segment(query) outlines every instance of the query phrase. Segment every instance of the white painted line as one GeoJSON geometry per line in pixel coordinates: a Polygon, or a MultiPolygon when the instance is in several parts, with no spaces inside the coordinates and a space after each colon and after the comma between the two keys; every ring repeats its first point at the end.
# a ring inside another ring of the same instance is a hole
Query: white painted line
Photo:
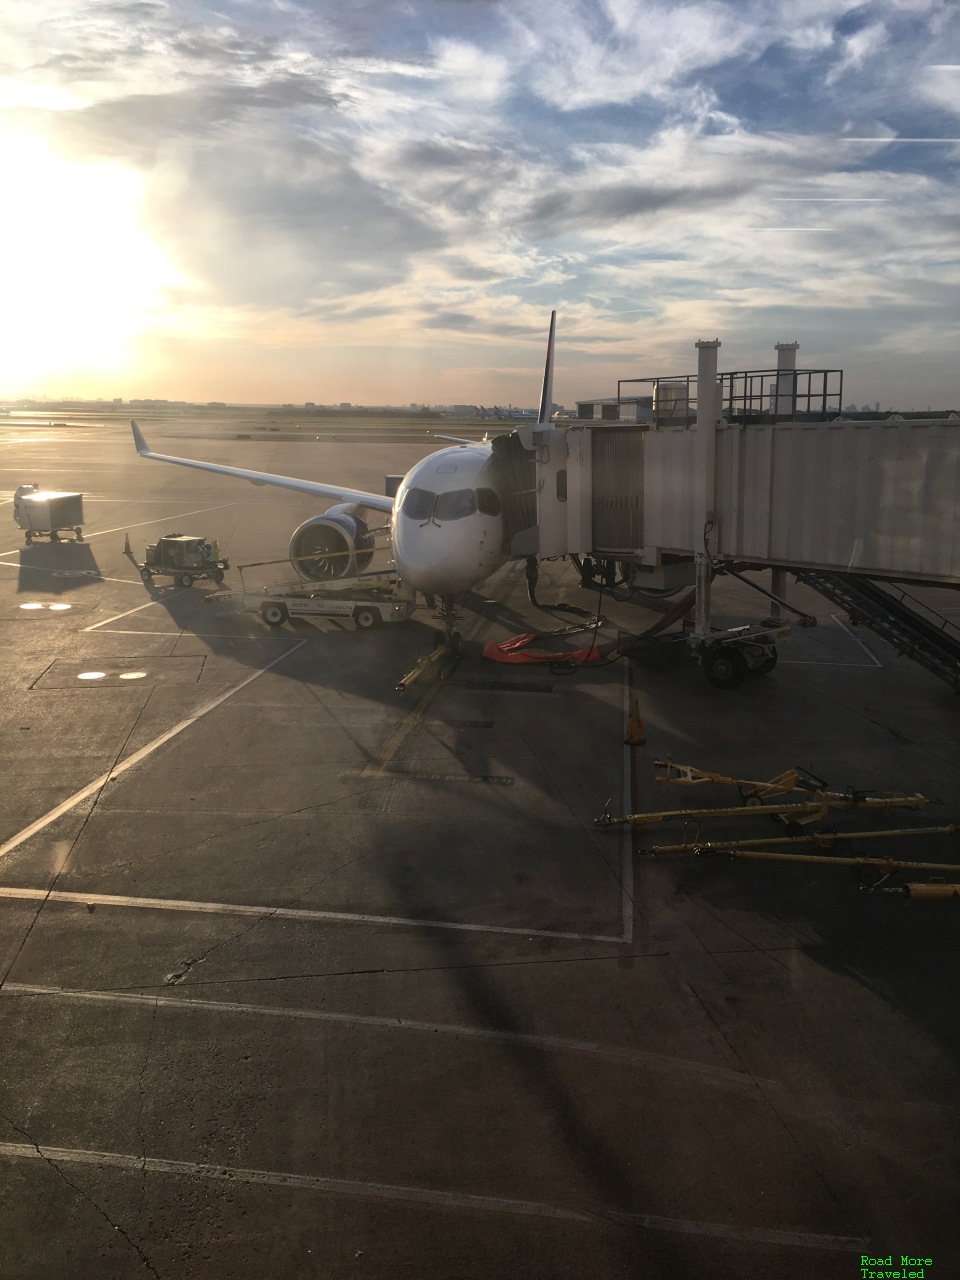
{"type": "MultiPolygon", "coordinates": [[[[823,665],[861,669],[870,669],[872,664],[865,662],[841,662],[825,660],[811,660],[783,659],[781,658],[778,665],[823,665]]],[[[877,663],[878,666],[882,664],[877,663]]]]}
{"type": "MultiPolygon", "coordinates": [[[[17,572],[26,571],[30,573],[45,573],[63,576],[62,572],[47,567],[35,565],[25,565],[18,562],[10,562],[0,559],[0,568],[5,568],[17,572]]],[[[129,585],[141,585],[141,579],[117,578],[92,572],[78,576],[86,578],[91,583],[114,582],[129,585]]],[[[3,553],[9,555],[15,553],[3,553]]]]}
{"type": "Polygon", "coordinates": [[[877,658],[867,646],[842,620],[838,615],[830,615],[833,619],[840,627],[867,655],[875,666],[882,667],[883,663],[877,658]]]}
{"type": "MultiPolygon", "coordinates": [[[[159,599],[152,599],[141,605],[81,629],[85,632],[90,632],[106,625],[110,622],[118,620],[163,602],[171,596],[167,595],[159,599]]],[[[165,635],[177,634],[181,629],[177,628],[168,632],[158,633],[165,635]]],[[[121,632],[121,634],[142,634],[137,632],[121,632]]],[[[185,587],[178,590],[186,590],[185,587]]]]}
{"type": "Polygon", "coordinates": [[[305,644],[301,641],[224,693],[208,703],[107,772],[71,796],[0,846],[0,858],[18,847],[28,839],[48,826],[58,818],[101,789],[107,782],[115,779],[150,755],[154,751],[233,696],[305,644]]]}
{"type": "MultiPolygon", "coordinates": [[[[584,942],[619,944],[622,940],[621,936],[583,935],[578,933],[478,924],[307,909],[169,899],[93,894],[2,886],[0,890],[0,899],[44,900],[146,910],[163,910],[202,914],[213,914],[337,923],[426,928],[516,936],[528,938],[539,937],[584,942]]],[[[7,851],[3,845],[0,855],[7,851]]]]}
{"type": "Polygon", "coordinates": [[[146,1172],[297,1189],[324,1194],[335,1194],[367,1199],[426,1204],[448,1209],[488,1212],[578,1222],[595,1226],[626,1224],[650,1230],[719,1237],[755,1243],[857,1253],[869,1242],[862,1237],[847,1237],[698,1222],[643,1214],[631,1214],[602,1210],[575,1210],[542,1203],[415,1187],[239,1167],[222,1166],[145,1157],[116,1152],[51,1147],[26,1143],[0,1143],[0,1157],[123,1169],[140,1176],[146,1172]]]}
{"type": "MultiPolygon", "coordinates": [[[[111,529],[103,530],[84,534],[84,541],[88,542],[91,538],[108,534],[159,523],[165,523],[191,516],[236,505],[235,501],[190,511],[177,513],[173,515],[116,527],[111,529]]],[[[10,551],[0,552],[1,557],[17,554],[25,548],[19,547],[10,551]]]]}
{"type": "MultiPolygon", "coordinates": [[[[131,629],[112,629],[103,634],[114,636],[133,636],[192,639],[207,638],[217,639],[264,640],[290,640],[290,633],[272,627],[269,632],[255,630],[245,633],[234,633],[220,632],[204,633],[191,630],[187,631],[173,624],[170,629],[160,631],[131,629]]],[[[91,630],[94,628],[86,628],[83,630],[91,630]]]]}
{"type": "Polygon", "coordinates": [[[577,1053],[624,1062],[674,1075],[695,1076],[700,1082],[752,1093],[762,1101],[761,1087],[777,1087],[777,1081],[757,1079],[748,1073],[657,1053],[565,1038],[513,1032],[483,1027],[334,1012],[312,1008],[293,1008],[153,995],[139,992],[62,989],[7,981],[0,990],[5,996],[34,996],[99,1003],[113,1003],[163,1007],[185,1012],[199,1010],[210,1013],[237,1014],[340,1024],[392,1031],[409,1031],[521,1045],[534,1049],[577,1053]]]}
{"type": "Polygon", "coordinates": [[[782,1247],[788,1246],[829,1251],[859,1253],[870,1243],[866,1237],[851,1237],[773,1229],[744,1227],[719,1223],[708,1223],[663,1217],[659,1215],[624,1213],[611,1211],[607,1216],[619,1222],[648,1229],[700,1235],[782,1247]]]}

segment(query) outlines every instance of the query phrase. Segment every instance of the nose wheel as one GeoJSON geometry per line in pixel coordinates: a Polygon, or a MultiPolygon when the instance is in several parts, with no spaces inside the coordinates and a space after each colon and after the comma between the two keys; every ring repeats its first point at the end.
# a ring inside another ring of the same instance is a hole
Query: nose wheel
{"type": "Polygon", "coordinates": [[[403,695],[414,682],[428,676],[434,679],[444,680],[450,674],[463,653],[462,635],[455,625],[460,620],[454,597],[441,597],[439,610],[434,615],[435,619],[443,623],[444,631],[435,633],[432,652],[428,655],[419,659],[415,666],[396,686],[396,691],[403,695]]]}
{"type": "Polygon", "coordinates": [[[457,625],[460,621],[460,614],[457,608],[457,599],[453,596],[440,596],[440,607],[434,615],[435,619],[444,625],[444,633],[442,641],[438,638],[438,646],[442,644],[448,657],[457,658],[462,656],[463,649],[461,632],[457,629],[457,625]]]}

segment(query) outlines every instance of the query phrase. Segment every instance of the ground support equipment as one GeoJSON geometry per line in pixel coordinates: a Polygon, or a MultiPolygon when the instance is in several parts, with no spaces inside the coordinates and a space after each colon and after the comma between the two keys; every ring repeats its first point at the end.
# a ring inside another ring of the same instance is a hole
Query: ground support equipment
{"type": "Polygon", "coordinates": [[[771,845],[793,845],[811,843],[823,848],[847,848],[856,840],[954,834],[957,830],[955,824],[937,827],[849,832],[824,831],[769,839],[764,838],[728,841],[699,841],[668,845],[651,846],[646,852],[654,856],[679,853],[718,854],[725,855],[771,845]]]}
{"type": "Polygon", "coordinates": [[[927,882],[911,882],[904,886],[887,886],[886,881],[897,871],[917,872],[922,871],[960,873],[960,864],[945,864],[863,856],[829,856],[810,854],[793,854],[750,849],[709,850],[703,849],[698,853],[712,852],[724,857],[741,860],[812,864],[850,867],[857,872],[861,890],[866,893],[895,892],[903,894],[907,899],[926,900],[960,899],[960,883],[948,883],[939,877],[927,882]]]}
{"type": "Polygon", "coordinates": [[[402,696],[408,691],[411,685],[419,680],[431,678],[442,680],[446,679],[456,667],[462,655],[462,643],[457,632],[455,641],[447,641],[437,633],[435,637],[435,646],[431,653],[419,659],[413,668],[396,684],[396,692],[402,696]]]}
{"type": "Polygon", "coordinates": [[[867,800],[887,802],[892,808],[918,808],[927,803],[937,803],[917,794],[913,796],[879,796],[870,789],[847,788],[842,792],[830,790],[824,780],[799,767],[784,772],[767,781],[737,778],[676,763],[667,758],[653,762],[656,768],[666,771],[655,778],[657,784],[694,785],[712,784],[736,786],[744,804],[749,807],[762,805],[765,801],[784,795],[809,796],[810,800],[853,801],[852,807],[862,807],[867,800]]]}
{"type": "Polygon", "coordinates": [[[768,816],[790,823],[806,824],[825,818],[831,810],[867,809],[875,811],[888,812],[892,809],[920,809],[930,802],[920,794],[888,797],[836,796],[817,795],[807,802],[783,804],[760,804],[702,809],[670,810],[614,816],[605,811],[595,822],[595,826],[628,825],[643,827],[674,821],[697,822],[714,818],[768,816]]]}
{"type": "Polygon", "coordinates": [[[292,617],[351,618],[359,630],[370,630],[387,623],[409,620],[415,608],[414,592],[401,583],[395,571],[359,573],[350,578],[340,578],[327,581],[312,581],[302,578],[294,583],[280,583],[269,586],[247,586],[244,575],[253,569],[284,562],[274,561],[240,566],[241,591],[232,593],[217,593],[208,599],[224,599],[239,596],[245,611],[258,613],[269,626],[280,627],[292,617]]]}
{"type": "Polygon", "coordinates": [[[62,533],[72,534],[75,541],[83,542],[82,526],[84,522],[83,509],[83,494],[75,492],[43,491],[35,484],[24,484],[17,487],[13,497],[13,517],[18,526],[24,533],[25,545],[29,547],[37,538],[49,538],[52,543],[60,542],[62,533]]]}
{"type": "Polygon", "coordinates": [[[156,543],[147,546],[144,564],[136,564],[143,582],[149,583],[154,576],[171,577],[178,586],[189,589],[196,580],[211,580],[218,586],[223,583],[225,571],[230,567],[226,557],[221,557],[217,542],[200,536],[171,533],[158,538],[156,543]]]}

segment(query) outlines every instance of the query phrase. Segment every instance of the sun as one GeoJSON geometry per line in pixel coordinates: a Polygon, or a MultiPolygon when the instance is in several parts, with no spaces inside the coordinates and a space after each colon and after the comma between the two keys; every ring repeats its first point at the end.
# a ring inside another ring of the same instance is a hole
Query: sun
{"type": "Polygon", "coordinates": [[[118,377],[130,368],[135,337],[146,331],[163,305],[163,288],[182,282],[175,270],[140,225],[139,215],[146,188],[139,174],[112,163],[81,163],[59,156],[37,137],[0,132],[0,171],[5,177],[5,198],[0,204],[0,243],[4,264],[0,318],[0,394],[9,397],[36,394],[101,394],[103,376],[118,377]]]}

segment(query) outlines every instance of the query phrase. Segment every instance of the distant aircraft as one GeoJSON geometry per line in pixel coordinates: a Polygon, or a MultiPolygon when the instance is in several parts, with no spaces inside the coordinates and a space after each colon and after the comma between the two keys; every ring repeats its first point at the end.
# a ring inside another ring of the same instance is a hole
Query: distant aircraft
{"type": "MultiPolygon", "coordinates": [[[[320,515],[309,518],[293,532],[288,553],[299,572],[317,581],[347,576],[368,566],[373,556],[375,528],[385,522],[371,519],[371,512],[389,516],[393,559],[401,580],[426,596],[439,598],[441,618],[455,618],[457,599],[486,580],[512,556],[503,513],[509,490],[492,441],[467,442],[435,452],[413,466],[403,478],[393,498],[314,481],[159,454],[151,451],[135,420],[130,422],[136,447],[141,457],[245,479],[256,485],[272,485],[339,502],[320,515]]],[[[538,426],[550,425],[556,311],[551,315],[538,426]]]]}

